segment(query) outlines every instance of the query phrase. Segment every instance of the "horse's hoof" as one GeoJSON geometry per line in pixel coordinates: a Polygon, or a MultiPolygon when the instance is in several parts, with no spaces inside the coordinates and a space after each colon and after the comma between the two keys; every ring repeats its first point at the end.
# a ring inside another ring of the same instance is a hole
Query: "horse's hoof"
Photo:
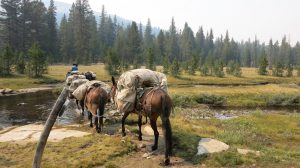
{"type": "Polygon", "coordinates": [[[90,125],[91,129],[93,126],[91,123],[90,125]]]}
{"type": "Polygon", "coordinates": [[[127,135],[126,134],[124,131],[122,134],[123,137],[127,135]]]}
{"type": "Polygon", "coordinates": [[[100,133],[102,131],[99,129],[97,129],[97,133],[100,133]]]}
{"type": "Polygon", "coordinates": [[[157,149],[157,145],[153,145],[152,147],[152,151],[156,150],[157,149]]]}
{"type": "Polygon", "coordinates": [[[167,160],[166,158],[164,162],[165,166],[168,166],[170,163],[170,159],[168,157],[167,160]]]}
{"type": "Polygon", "coordinates": [[[140,141],[142,141],[142,136],[139,136],[138,139],[140,141]]]}

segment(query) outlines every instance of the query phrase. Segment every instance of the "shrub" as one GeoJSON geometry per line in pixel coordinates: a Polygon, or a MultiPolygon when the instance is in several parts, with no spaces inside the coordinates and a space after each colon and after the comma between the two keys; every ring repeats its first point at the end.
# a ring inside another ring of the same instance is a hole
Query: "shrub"
{"type": "Polygon", "coordinates": [[[224,105],[226,100],[224,96],[215,95],[211,94],[199,94],[201,95],[194,96],[194,100],[199,104],[207,104],[219,106],[224,105]]]}

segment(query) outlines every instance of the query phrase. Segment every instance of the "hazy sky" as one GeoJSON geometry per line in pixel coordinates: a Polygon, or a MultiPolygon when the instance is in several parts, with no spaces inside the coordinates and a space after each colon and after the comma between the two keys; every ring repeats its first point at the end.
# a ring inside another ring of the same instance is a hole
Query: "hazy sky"
{"type": "MultiPolygon", "coordinates": [[[[156,26],[164,29],[168,29],[170,25],[172,16],[174,17],[176,26],[178,29],[182,29],[186,21],[189,25],[193,30],[195,34],[200,26],[203,26],[204,30],[207,31],[211,28],[213,29],[215,37],[225,33],[227,29],[230,36],[237,40],[246,40],[249,38],[254,39],[255,35],[262,41],[268,42],[271,37],[275,40],[281,41],[283,35],[287,35],[293,45],[296,41],[300,41],[300,0],[89,0],[91,6],[94,11],[100,11],[103,3],[107,12],[110,14],[115,14],[124,18],[145,24],[146,24],[148,18],[150,18],[152,26],[156,26]]],[[[74,0],[56,0],[71,3],[76,1],[74,0]]]]}

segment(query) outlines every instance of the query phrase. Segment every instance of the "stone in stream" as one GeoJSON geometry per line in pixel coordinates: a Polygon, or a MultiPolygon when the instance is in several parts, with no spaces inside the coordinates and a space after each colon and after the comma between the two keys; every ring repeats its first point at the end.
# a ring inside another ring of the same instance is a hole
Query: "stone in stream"
{"type": "Polygon", "coordinates": [[[219,152],[228,150],[229,149],[229,145],[226,144],[220,141],[214,139],[208,138],[202,138],[199,142],[197,149],[198,149],[197,155],[201,155],[203,154],[219,152]]]}

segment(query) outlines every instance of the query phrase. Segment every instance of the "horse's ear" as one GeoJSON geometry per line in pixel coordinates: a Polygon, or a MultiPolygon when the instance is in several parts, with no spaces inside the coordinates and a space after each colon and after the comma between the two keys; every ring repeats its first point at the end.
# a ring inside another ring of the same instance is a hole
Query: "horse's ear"
{"type": "Polygon", "coordinates": [[[113,85],[116,85],[115,79],[112,75],[112,81],[113,85]]]}

